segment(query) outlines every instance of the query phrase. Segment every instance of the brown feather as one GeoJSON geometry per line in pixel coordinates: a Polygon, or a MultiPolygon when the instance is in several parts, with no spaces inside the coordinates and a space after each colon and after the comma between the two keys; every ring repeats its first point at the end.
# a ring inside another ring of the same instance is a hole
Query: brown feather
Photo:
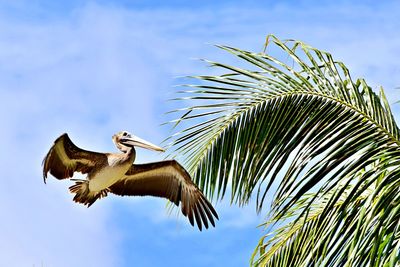
{"type": "Polygon", "coordinates": [[[205,197],[198,187],[193,182],[189,174],[179,163],[174,160],[165,161],[145,164],[134,164],[128,171],[125,177],[109,187],[110,191],[115,194],[123,196],[127,195],[134,196],[154,196],[166,198],[178,206],[181,202],[181,209],[183,214],[188,217],[189,221],[193,225],[195,219],[200,231],[202,228],[202,223],[208,229],[208,221],[215,225],[213,216],[218,219],[218,216],[211,204],[205,197]]]}
{"type": "Polygon", "coordinates": [[[106,154],[84,150],[76,146],[71,140],[65,132],[63,135],[56,139],[43,161],[43,176],[45,184],[48,172],[58,179],[65,179],[73,176],[74,172],[89,173],[96,165],[103,164],[108,160],[106,154]]]}

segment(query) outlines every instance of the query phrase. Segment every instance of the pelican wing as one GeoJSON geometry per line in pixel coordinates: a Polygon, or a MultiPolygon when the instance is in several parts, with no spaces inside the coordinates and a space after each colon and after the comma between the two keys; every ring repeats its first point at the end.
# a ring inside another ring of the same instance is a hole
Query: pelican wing
{"type": "Polygon", "coordinates": [[[208,229],[208,221],[215,227],[214,217],[218,219],[218,215],[210,203],[199,189],[193,182],[188,172],[175,160],[164,161],[146,164],[134,164],[127,173],[125,177],[114,184],[109,188],[112,193],[123,196],[125,195],[142,196],[153,196],[167,198],[178,206],[181,202],[181,209],[183,214],[188,217],[191,224],[194,225],[194,218],[200,230],[202,230],[202,223],[208,229]]]}
{"type": "Polygon", "coordinates": [[[88,151],[81,149],[74,144],[66,133],[65,133],[55,140],[54,144],[49,151],[43,161],[43,176],[45,184],[48,172],[58,179],[63,179],[68,178],[73,176],[74,172],[88,173],[92,170],[95,165],[100,163],[107,159],[105,154],[101,153],[94,152],[88,151]]]}

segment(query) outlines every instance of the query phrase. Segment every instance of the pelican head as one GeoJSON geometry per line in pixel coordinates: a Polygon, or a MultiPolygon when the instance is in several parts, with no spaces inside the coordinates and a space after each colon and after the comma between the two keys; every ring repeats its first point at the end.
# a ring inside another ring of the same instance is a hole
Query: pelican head
{"type": "Polygon", "coordinates": [[[113,135],[112,139],[116,146],[119,150],[125,153],[135,146],[144,148],[156,151],[159,151],[164,152],[164,149],[155,145],[136,136],[126,131],[121,131],[113,135]]]}

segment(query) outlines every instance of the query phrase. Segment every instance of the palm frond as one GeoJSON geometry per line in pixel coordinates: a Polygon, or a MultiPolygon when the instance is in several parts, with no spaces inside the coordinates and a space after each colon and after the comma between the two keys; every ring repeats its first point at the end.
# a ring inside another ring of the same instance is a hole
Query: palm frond
{"type": "MultiPolygon", "coordinates": [[[[262,238],[252,258],[253,264],[259,266],[346,266],[396,266],[389,263],[392,259],[392,253],[396,253],[400,235],[400,217],[399,206],[395,199],[399,199],[399,190],[397,189],[389,196],[374,196],[376,186],[367,180],[361,180],[362,175],[360,175],[360,181],[363,186],[370,184],[366,190],[355,200],[349,205],[343,206],[350,193],[354,188],[347,186],[343,193],[333,206],[327,209],[328,203],[336,192],[331,191],[321,196],[314,194],[306,194],[281,218],[274,217],[264,225],[271,226],[285,218],[294,220],[272,231],[262,238]],[[377,204],[383,199],[391,199],[394,201],[381,205],[377,204]],[[355,249],[355,243],[359,243],[361,248],[355,249]],[[286,265],[281,264],[284,260],[286,265]],[[364,232],[360,231],[361,227],[364,232]]],[[[398,181],[391,189],[399,186],[398,181]]],[[[388,194],[390,190],[383,190],[388,194]]]]}
{"type": "MultiPolygon", "coordinates": [[[[193,175],[196,182],[210,198],[222,199],[230,186],[232,202],[245,205],[256,191],[257,211],[261,210],[266,199],[271,197],[271,188],[277,184],[272,207],[273,221],[278,221],[295,208],[305,195],[312,194],[296,219],[307,222],[299,237],[314,238],[319,225],[341,228],[341,219],[349,221],[347,226],[351,225],[353,239],[344,243],[346,250],[334,249],[343,236],[336,237],[328,231],[322,233],[330,237],[318,251],[326,251],[328,247],[336,266],[344,266],[356,262],[363,264],[385,250],[385,259],[381,262],[390,262],[399,259],[399,236],[398,213],[398,208],[400,169],[400,132],[382,88],[378,95],[361,79],[353,81],[348,70],[343,63],[335,61],[330,54],[311,47],[299,41],[282,41],[271,35],[266,50],[281,52],[281,59],[265,53],[254,53],[227,46],[218,46],[248,64],[247,68],[207,61],[212,66],[224,71],[221,75],[193,77],[204,82],[191,85],[185,96],[177,99],[195,101],[193,106],[179,110],[185,113],[176,122],[190,125],[173,136],[171,143],[173,154],[185,158],[184,164],[193,175]],[[308,221],[307,216],[315,211],[313,202],[323,200],[319,206],[321,219],[308,221]],[[375,247],[365,242],[376,240],[386,245],[375,247]],[[379,227],[367,229],[378,224],[385,229],[383,233],[379,227]],[[366,192],[371,192],[371,196],[364,198],[366,192]],[[384,211],[385,204],[391,211],[384,211]]],[[[306,266],[314,266],[319,259],[304,259],[300,262],[307,262],[306,266]]]]}

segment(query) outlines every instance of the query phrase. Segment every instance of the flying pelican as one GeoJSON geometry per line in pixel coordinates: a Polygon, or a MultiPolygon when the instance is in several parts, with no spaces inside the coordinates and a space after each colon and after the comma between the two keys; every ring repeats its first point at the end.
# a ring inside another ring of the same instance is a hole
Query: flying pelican
{"type": "Polygon", "coordinates": [[[218,219],[218,215],[212,206],[192,180],[188,172],[175,160],[169,160],[145,164],[133,164],[136,155],[135,146],[158,151],[165,151],[159,147],[135,136],[126,131],[122,131],[112,136],[113,142],[122,153],[105,153],[93,152],[81,149],[74,144],[66,133],[56,139],[43,161],[43,175],[45,184],[48,172],[58,179],[67,179],[73,177],[75,171],[87,174],[86,180],[72,179],[76,183],[69,188],[70,192],[75,194],[73,200],[89,207],[98,199],[106,196],[110,192],[122,196],[153,196],[167,198],[177,206],[181,203],[182,213],[187,217],[193,227],[195,219],[200,232],[203,224],[208,229],[208,221],[215,227],[214,217],[218,219]]]}

